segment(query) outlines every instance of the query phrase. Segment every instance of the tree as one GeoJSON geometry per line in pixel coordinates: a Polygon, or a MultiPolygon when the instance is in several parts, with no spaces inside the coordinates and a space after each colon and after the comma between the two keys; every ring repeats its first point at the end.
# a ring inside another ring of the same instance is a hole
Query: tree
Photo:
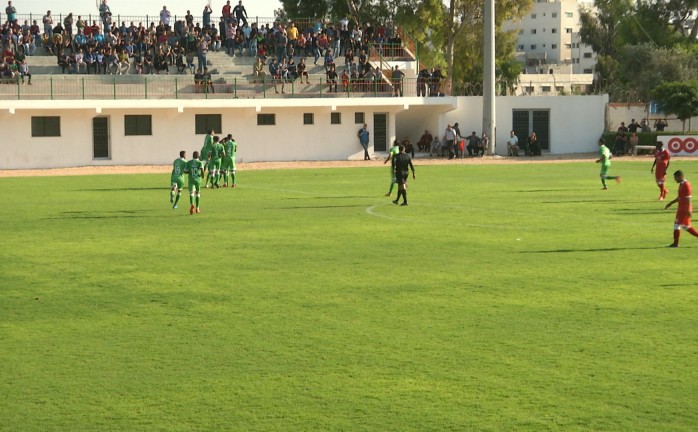
{"type": "Polygon", "coordinates": [[[675,114],[682,122],[683,131],[686,130],[685,120],[698,115],[698,80],[675,82],[666,82],[658,86],[652,91],[652,95],[657,102],[661,110],[669,114],[675,114]]]}

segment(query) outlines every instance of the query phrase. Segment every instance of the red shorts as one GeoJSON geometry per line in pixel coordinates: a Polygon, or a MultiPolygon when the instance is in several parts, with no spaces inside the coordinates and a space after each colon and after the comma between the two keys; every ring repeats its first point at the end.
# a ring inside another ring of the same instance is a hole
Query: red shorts
{"type": "Polygon", "coordinates": [[[664,183],[666,179],[666,169],[659,169],[659,167],[655,172],[656,183],[664,183]]]}
{"type": "Polygon", "coordinates": [[[689,216],[689,212],[684,210],[679,210],[676,214],[675,225],[691,226],[691,217],[689,216]]]}

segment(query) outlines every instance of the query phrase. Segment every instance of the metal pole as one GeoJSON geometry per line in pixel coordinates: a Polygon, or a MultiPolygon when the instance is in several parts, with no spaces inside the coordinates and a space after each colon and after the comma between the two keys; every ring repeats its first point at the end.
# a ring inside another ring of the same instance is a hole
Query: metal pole
{"type": "Polygon", "coordinates": [[[147,77],[148,76],[144,77],[144,96],[147,101],[148,98],[148,88],[147,81],[147,77]]]}
{"type": "Polygon", "coordinates": [[[487,151],[489,155],[493,155],[496,147],[495,142],[496,121],[495,98],[495,0],[485,0],[484,19],[484,72],[483,95],[483,132],[488,134],[489,140],[489,147],[487,151]]]}
{"type": "Polygon", "coordinates": [[[234,94],[234,98],[237,98],[237,78],[234,78],[234,84],[233,90],[234,94]]]}
{"type": "Polygon", "coordinates": [[[85,78],[83,77],[81,78],[82,90],[82,98],[84,101],[85,97],[85,78]]]}
{"type": "Polygon", "coordinates": [[[175,99],[178,99],[178,77],[175,77],[175,99]]]}

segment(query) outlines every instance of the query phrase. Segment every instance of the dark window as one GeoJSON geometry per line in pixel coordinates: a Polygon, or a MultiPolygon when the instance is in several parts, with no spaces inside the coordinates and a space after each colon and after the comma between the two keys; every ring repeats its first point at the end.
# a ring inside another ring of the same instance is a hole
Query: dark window
{"type": "Polygon", "coordinates": [[[331,114],[331,124],[341,124],[341,113],[334,112],[332,113],[331,114]]]}
{"type": "Polygon", "coordinates": [[[211,129],[215,132],[222,132],[222,116],[219,114],[197,114],[195,117],[195,134],[206,135],[211,129]]]}
{"type": "Polygon", "coordinates": [[[125,115],[125,136],[148,135],[152,135],[152,115],[125,115]]]}
{"type": "Polygon", "coordinates": [[[304,113],[303,116],[303,124],[306,125],[313,125],[314,123],[314,114],[312,113],[304,113]]]}
{"type": "Polygon", "coordinates": [[[258,114],[257,117],[257,125],[275,125],[275,114],[258,114]]]}
{"type": "Polygon", "coordinates": [[[31,125],[32,129],[32,137],[61,137],[60,128],[60,117],[56,116],[52,116],[50,117],[32,117],[32,121],[31,125]]]}
{"type": "Polygon", "coordinates": [[[365,122],[365,116],[364,112],[355,112],[355,124],[364,124],[365,122]]]}

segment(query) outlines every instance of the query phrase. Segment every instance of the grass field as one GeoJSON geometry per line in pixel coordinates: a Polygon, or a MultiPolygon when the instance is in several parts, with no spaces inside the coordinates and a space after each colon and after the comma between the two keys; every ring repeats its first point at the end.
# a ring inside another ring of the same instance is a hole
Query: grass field
{"type": "MultiPolygon", "coordinates": [[[[417,166],[417,180],[410,183],[408,207],[393,206],[385,196],[389,182],[387,167],[239,172],[239,189],[204,190],[200,215],[189,216],[187,196],[176,211],[168,203],[168,175],[2,178],[0,183],[5,199],[0,211],[3,235],[0,305],[0,431],[558,431],[695,431],[698,424],[698,293],[695,276],[698,240],[684,232],[680,249],[663,248],[671,242],[674,210],[663,211],[647,158],[641,162],[615,162],[611,172],[623,175],[624,183],[599,191],[598,166],[590,162],[537,165],[417,166]]],[[[675,161],[669,171],[681,168],[698,186],[698,162],[675,161]]],[[[670,182],[670,199],[676,195],[676,183],[670,182]]]]}

